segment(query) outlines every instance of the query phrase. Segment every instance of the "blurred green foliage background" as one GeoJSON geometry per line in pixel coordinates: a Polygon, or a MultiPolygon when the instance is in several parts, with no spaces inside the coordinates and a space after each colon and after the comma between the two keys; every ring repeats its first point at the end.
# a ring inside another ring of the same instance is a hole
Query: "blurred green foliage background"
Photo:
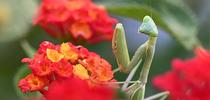
{"type": "MultiPolygon", "coordinates": [[[[128,44],[130,56],[132,57],[133,54],[138,47],[140,45],[146,40],[146,36],[138,33],[137,31],[140,24],[140,20],[146,15],[152,16],[159,26],[159,35],[156,48],[156,52],[155,57],[153,61],[152,68],[150,72],[150,79],[155,75],[162,73],[170,69],[170,63],[173,58],[178,58],[178,57],[183,59],[188,57],[193,56],[192,47],[197,42],[196,35],[201,43],[208,49],[210,49],[210,1],[208,0],[149,0],[95,0],[98,4],[102,4],[106,6],[111,15],[116,18],[123,23],[126,31],[126,36],[128,44]]],[[[60,43],[60,41],[52,38],[44,32],[44,30],[37,26],[32,26],[32,17],[35,9],[38,4],[39,0],[1,0],[0,3],[0,96],[1,100],[17,100],[18,98],[15,92],[13,83],[13,79],[16,72],[22,64],[21,61],[22,58],[27,57],[20,45],[20,42],[25,39],[29,41],[29,42],[34,48],[38,48],[40,42],[46,40],[51,41],[54,43],[60,43]]],[[[112,53],[111,48],[111,42],[105,42],[94,45],[84,45],[92,51],[95,51],[111,63],[116,69],[116,62],[112,53]]],[[[146,94],[147,96],[157,92],[153,86],[152,88],[151,79],[147,87],[146,94]]],[[[125,78],[126,74],[118,73],[116,75],[116,79],[123,81],[125,78]]]]}

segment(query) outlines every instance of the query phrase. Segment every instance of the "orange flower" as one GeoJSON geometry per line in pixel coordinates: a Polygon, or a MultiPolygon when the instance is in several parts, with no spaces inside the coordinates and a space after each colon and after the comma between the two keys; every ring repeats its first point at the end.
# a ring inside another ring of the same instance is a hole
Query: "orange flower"
{"type": "Polygon", "coordinates": [[[112,26],[117,22],[115,19],[109,17],[108,14],[103,6],[98,6],[94,4],[91,0],[42,0],[40,7],[38,11],[38,15],[34,22],[44,28],[47,32],[48,33],[54,37],[58,38],[67,39],[72,38],[77,42],[81,40],[84,40],[90,43],[101,42],[99,41],[107,40],[111,40],[113,34],[113,30],[112,26]]]}
{"type": "Polygon", "coordinates": [[[92,81],[97,82],[102,82],[106,81],[111,80],[113,76],[113,72],[111,71],[111,67],[112,67],[107,61],[101,58],[97,54],[93,53],[90,53],[87,59],[85,60],[82,61],[84,62],[80,62],[85,66],[86,66],[88,70],[92,73],[94,74],[91,74],[92,81]]]}
{"type": "Polygon", "coordinates": [[[20,80],[18,85],[19,87],[24,93],[30,91],[34,91],[41,90],[48,84],[48,80],[45,78],[36,76],[32,74],[30,74],[24,78],[20,80]]]}
{"type": "Polygon", "coordinates": [[[75,78],[79,78],[86,81],[92,85],[92,86],[96,86],[99,84],[103,84],[104,82],[108,82],[112,81],[113,77],[112,66],[105,60],[98,55],[94,53],[89,51],[85,48],[81,46],[74,46],[73,44],[69,43],[63,43],[60,45],[55,45],[49,42],[45,41],[46,42],[41,43],[40,47],[38,51],[32,59],[26,58],[23,59],[22,62],[28,63],[29,67],[32,71],[33,78],[30,73],[30,77],[28,76],[20,81],[19,84],[20,87],[23,92],[28,91],[34,91],[42,89],[46,86],[43,77],[48,77],[45,80],[49,81],[49,84],[54,81],[57,80],[62,80],[74,77],[75,78]],[[38,86],[33,86],[31,85],[32,83],[29,84],[29,80],[33,80],[31,79],[35,80],[40,83],[38,86]]]}

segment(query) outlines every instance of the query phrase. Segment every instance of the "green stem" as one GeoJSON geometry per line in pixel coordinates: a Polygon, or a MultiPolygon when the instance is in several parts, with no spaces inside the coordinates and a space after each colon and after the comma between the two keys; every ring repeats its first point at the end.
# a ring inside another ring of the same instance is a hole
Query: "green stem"
{"type": "Polygon", "coordinates": [[[20,42],[20,44],[27,56],[31,58],[34,56],[35,50],[28,42],[29,41],[24,40],[20,42]]]}

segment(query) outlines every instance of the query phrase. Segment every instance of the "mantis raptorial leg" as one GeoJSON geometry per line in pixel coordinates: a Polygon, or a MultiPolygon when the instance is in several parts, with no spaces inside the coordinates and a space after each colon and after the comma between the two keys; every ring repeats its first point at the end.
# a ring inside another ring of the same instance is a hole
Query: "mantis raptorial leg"
{"type": "Polygon", "coordinates": [[[120,23],[119,22],[116,26],[113,37],[112,42],[112,49],[116,59],[118,66],[120,69],[120,71],[126,72],[130,72],[134,66],[136,66],[143,56],[145,49],[145,45],[140,46],[135,53],[132,59],[130,60],[129,54],[127,46],[127,44],[125,36],[125,31],[122,24],[120,23]]]}
{"type": "Polygon", "coordinates": [[[165,92],[161,92],[149,97],[148,97],[143,100],[157,100],[158,97],[159,99],[160,100],[165,100],[169,94],[169,92],[167,91],[163,91],[165,92]]]}
{"type": "Polygon", "coordinates": [[[126,65],[127,67],[130,62],[130,59],[128,51],[127,44],[125,36],[125,31],[122,24],[120,23],[119,22],[116,26],[113,37],[112,42],[112,49],[116,59],[118,66],[119,67],[121,71],[125,71],[126,69],[126,65]]]}

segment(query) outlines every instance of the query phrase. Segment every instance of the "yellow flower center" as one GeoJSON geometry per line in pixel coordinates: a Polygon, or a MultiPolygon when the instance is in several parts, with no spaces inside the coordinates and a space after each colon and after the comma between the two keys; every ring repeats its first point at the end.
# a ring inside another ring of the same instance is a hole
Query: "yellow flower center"
{"type": "Polygon", "coordinates": [[[63,43],[62,42],[61,47],[60,49],[62,54],[64,55],[65,59],[67,59],[73,61],[77,60],[78,58],[78,54],[74,51],[72,50],[68,43],[63,43]]]}
{"type": "Polygon", "coordinates": [[[78,64],[74,66],[73,69],[73,73],[76,77],[77,76],[82,79],[88,79],[89,77],[88,71],[87,71],[85,67],[84,67],[80,64],[78,64]]]}
{"type": "Polygon", "coordinates": [[[59,62],[64,56],[57,51],[52,49],[47,49],[47,58],[53,62],[59,62]]]}

